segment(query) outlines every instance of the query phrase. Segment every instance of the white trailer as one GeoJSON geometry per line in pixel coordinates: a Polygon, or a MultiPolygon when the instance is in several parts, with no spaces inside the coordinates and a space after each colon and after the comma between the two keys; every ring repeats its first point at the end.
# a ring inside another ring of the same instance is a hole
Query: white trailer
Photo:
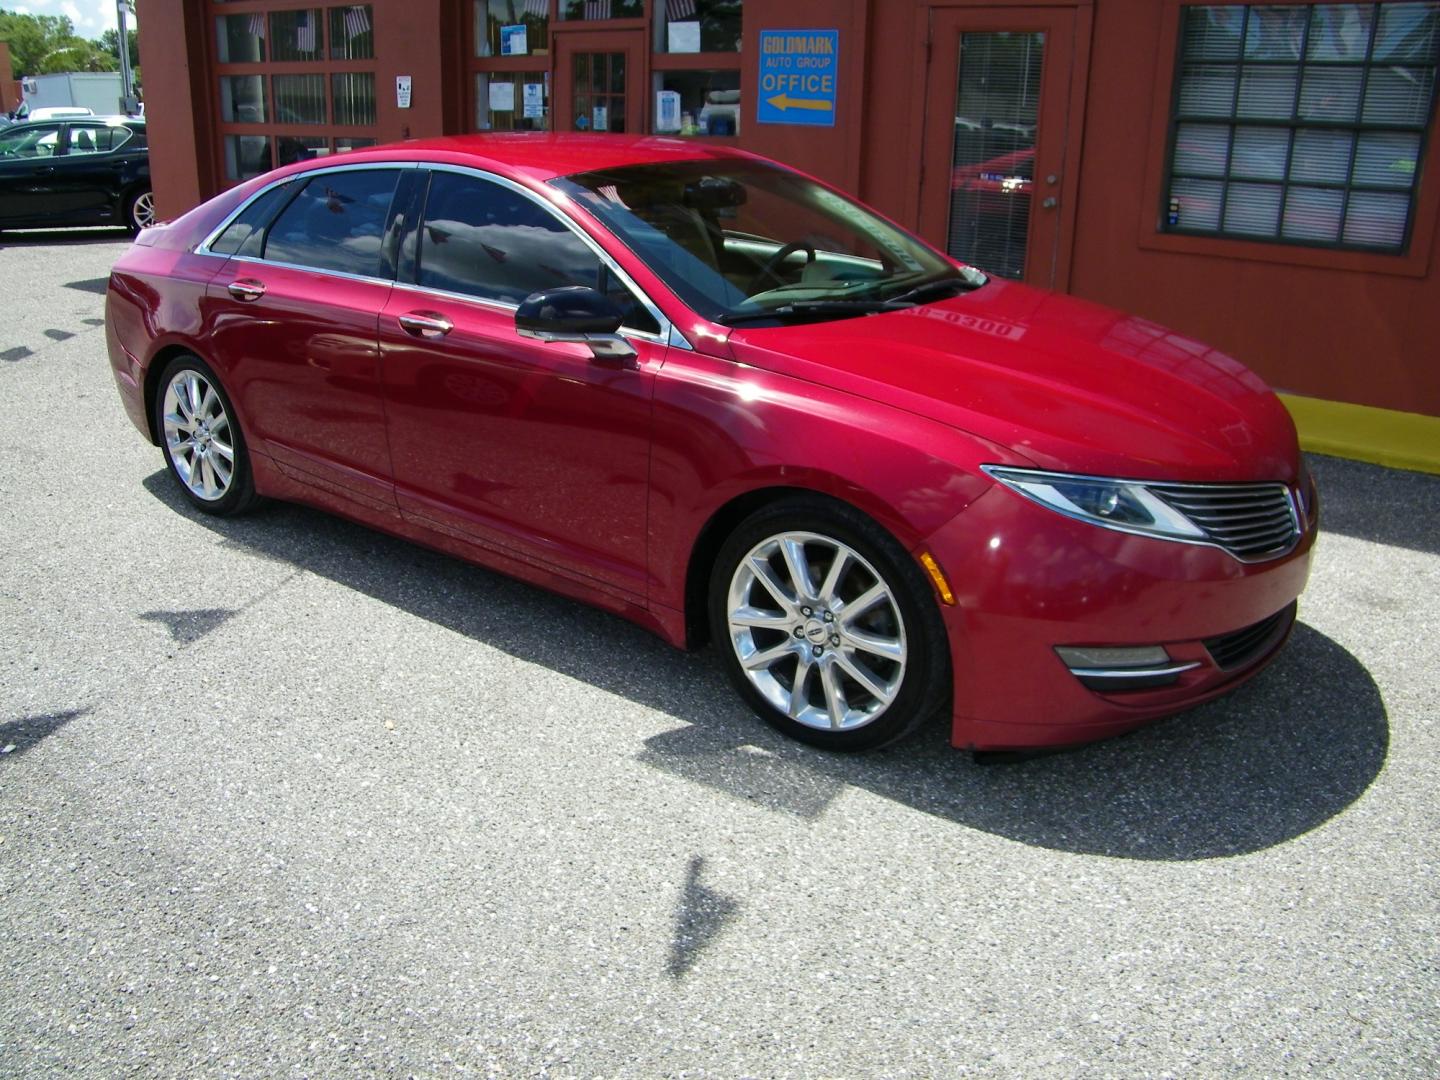
{"type": "Polygon", "coordinates": [[[120,111],[121,77],[118,72],[78,72],[31,76],[22,80],[23,101],[31,110],[46,107],[84,107],[99,115],[113,115],[120,111]]]}

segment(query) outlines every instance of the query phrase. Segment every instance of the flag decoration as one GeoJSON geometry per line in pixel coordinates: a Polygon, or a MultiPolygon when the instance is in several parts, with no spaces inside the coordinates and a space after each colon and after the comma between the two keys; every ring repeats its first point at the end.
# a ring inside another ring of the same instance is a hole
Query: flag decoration
{"type": "Polygon", "coordinates": [[[316,35],[311,13],[307,11],[299,13],[296,29],[296,47],[299,52],[309,53],[317,51],[316,35]]]}
{"type": "Polygon", "coordinates": [[[367,6],[350,6],[345,10],[342,21],[347,40],[352,39],[370,31],[371,27],[367,6]]]}
{"type": "Polygon", "coordinates": [[[259,38],[264,39],[266,35],[266,16],[261,13],[256,13],[249,16],[248,25],[248,30],[251,35],[259,38]]]}
{"type": "Polygon", "coordinates": [[[696,0],[666,0],[666,12],[669,21],[681,21],[694,18],[696,14],[696,0]]]}

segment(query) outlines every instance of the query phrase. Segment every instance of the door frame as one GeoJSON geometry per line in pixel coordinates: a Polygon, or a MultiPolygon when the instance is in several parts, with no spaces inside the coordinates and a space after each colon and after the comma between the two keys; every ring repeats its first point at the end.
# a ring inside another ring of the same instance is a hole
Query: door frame
{"type": "Polygon", "coordinates": [[[1078,197],[1093,10],[1088,2],[1051,4],[1037,7],[1004,4],[1003,0],[984,7],[933,4],[924,11],[916,30],[916,52],[927,60],[916,68],[912,99],[925,103],[920,123],[912,128],[912,158],[921,164],[912,217],[920,233],[944,251],[948,240],[949,178],[952,170],[954,96],[959,70],[959,35],[965,32],[1042,31],[1048,34],[1037,125],[1045,143],[1037,143],[1031,232],[1027,242],[1026,282],[1063,292],[1069,288],[1078,197]],[[1032,223],[1041,220],[1039,202],[1050,194],[1059,200],[1053,218],[1049,275],[1035,273],[1036,234],[1032,223]],[[931,94],[932,81],[938,78],[948,89],[944,95],[931,94]],[[1061,179],[1050,189],[1043,178],[1053,172],[1061,179]]]}
{"type": "Polygon", "coordinates": [[[647,133],[648,116],[643,81],[645,73],[642,69],[649,53],[645,27],[631,27],[577,30],[554,29],[552,24],[551,38],[554,55],[554,100],[552,104],[552,132],[575,132],[574,119],[571,113],[574,96],[573,57],[574,53],[624,53],[626,57],[626,134],[642,135],[647,133]]]}

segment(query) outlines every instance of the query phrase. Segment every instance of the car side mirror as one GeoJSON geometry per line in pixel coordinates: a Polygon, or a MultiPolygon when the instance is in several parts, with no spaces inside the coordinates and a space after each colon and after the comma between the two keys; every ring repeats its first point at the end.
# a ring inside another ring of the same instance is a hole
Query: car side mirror
{"type": "Polygon", "coordinates": [[[609,298],[592,288],[584,286],[568,286],[536,292],[525,299],[515,313],[517,335],[547,342],[569,342],[586,344],[597,359],[626,360],[637,356],[634,347],[617,333],[625,315],[609,298]]]}

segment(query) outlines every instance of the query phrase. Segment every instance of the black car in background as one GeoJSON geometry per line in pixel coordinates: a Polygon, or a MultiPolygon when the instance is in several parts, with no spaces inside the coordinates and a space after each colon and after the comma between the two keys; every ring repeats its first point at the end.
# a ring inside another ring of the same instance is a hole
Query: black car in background
{"type": "Polygon", "coordinates": [[[122,224],[135,233],[153,223],[155,219],[144,118],[91,116],[26,122],[0,128],[0,229],[122,224]]]}

